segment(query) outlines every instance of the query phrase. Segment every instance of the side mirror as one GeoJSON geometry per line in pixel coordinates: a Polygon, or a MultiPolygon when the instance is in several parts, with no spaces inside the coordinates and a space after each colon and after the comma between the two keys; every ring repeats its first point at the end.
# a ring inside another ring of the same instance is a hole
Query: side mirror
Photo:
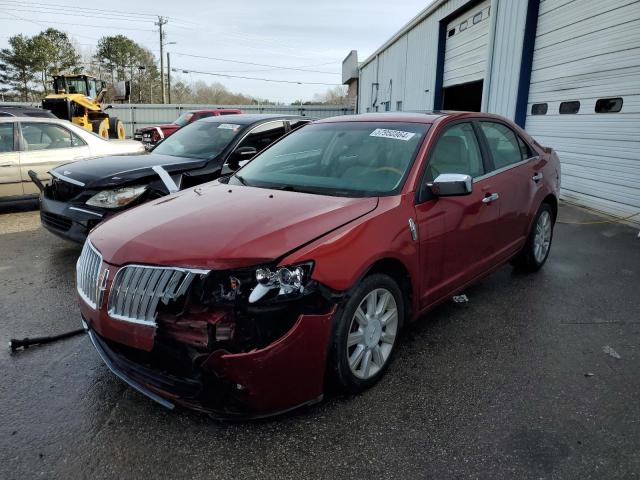
{"type": "Polygon", "coordinates": [[[472,180],[471,176],[464,174],[440,174],[433,182],[431,189],[435,196],[460,196],[472,194],[472,180]]]}
{"type": "Polygon", "coordinates": [[[257,149],[253,147],[246,146],[244,147],[238,148],[238,149],[234,151],[234,156],[237,157],[245,159],[251,158],[257,154],[257,149]]]}

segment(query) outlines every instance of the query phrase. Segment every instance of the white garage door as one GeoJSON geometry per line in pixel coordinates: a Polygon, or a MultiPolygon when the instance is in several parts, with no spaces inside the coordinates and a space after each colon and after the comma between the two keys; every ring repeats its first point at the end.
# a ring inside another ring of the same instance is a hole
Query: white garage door
{"type": "MultiPolygon", "coordinates": [[[[547,0],[541,1],[533,63],[526,128],[539,142],[557,149],[562,163],[562,194],[564,198],[604,212],[619,216],[627,216],[640,211],[640,0],[547,0]]],[[[633,220],[640,222],[640,215],[633,220]]]]}
{"type": "Polygon", "coordinates": [[[486,0],[479,5],[469,10],[449,23],[447,27],[447,37],[445,47],[445,60],[443,76],[443,87],[446,87],[484,79],[487,57],[487,48],[490,26],[490,1],[486,0]]]}

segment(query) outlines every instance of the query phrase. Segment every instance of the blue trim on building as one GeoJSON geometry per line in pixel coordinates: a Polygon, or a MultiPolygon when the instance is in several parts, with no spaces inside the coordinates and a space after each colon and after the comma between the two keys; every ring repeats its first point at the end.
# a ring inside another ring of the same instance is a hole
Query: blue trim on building
{"type": "Polygon", "coordinates": [[[518,88],[516,103],[516,107],[514,120],[520,127],[525,128],[528,101],[532,69],[535,41],[537,30],[538,19],[540,0],[529,0],[527,10],[524,33],[518,88]]]}
{"type": "Polygon", "coordinates": [[[447,27],[447,23],[446,19],[442,19],[439,24],[438,47],[437,49],[436,74],[433,100],[434,98],[433,110],[441,110],[443,106],[443,80],[445,57],[447,27]]]}

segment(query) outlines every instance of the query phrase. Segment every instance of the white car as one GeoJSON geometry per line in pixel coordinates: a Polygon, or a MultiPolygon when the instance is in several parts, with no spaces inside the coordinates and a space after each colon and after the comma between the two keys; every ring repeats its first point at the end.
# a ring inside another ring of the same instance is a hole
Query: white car
{"type": "Polygon", "coordinates": [[[40,192],[28,175],[28,170],[33,170],[42,182],[50,179],[49,171],[60,165],[82,159],[112,155],[140,154],[146,151],[140,142],[132,140],[106,140],[66,120],[28,117],[0,117],[0,202],[17,200],[25,198],[36,197],[40,192]]]}

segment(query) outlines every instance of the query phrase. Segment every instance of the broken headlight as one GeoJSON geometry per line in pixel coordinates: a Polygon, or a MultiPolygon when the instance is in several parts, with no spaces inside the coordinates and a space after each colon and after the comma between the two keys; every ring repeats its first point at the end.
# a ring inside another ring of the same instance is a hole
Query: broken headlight
{"type": "Polygon", "coordinates": [[[249,296],[249,303],[255,303],[261,299],[270,292],[277,290],[277,296],[289,296],[304,293],[305,287],[310,280],[313,264],[311,262],[296,265],[279,267],[272,269],[267,267],[259,268],[255,271],[255,277],[257,284],[249,296]]]}
{"type": "Polygon", "coordinates": [[[125,187],[112,190],[105,190],[98,193],[85,202],[86,204],[92,206],[106,208],[118,208],[127,205],[139,197],[146,190],[147,186],[134,186],[130,187],[125,187]]]}

